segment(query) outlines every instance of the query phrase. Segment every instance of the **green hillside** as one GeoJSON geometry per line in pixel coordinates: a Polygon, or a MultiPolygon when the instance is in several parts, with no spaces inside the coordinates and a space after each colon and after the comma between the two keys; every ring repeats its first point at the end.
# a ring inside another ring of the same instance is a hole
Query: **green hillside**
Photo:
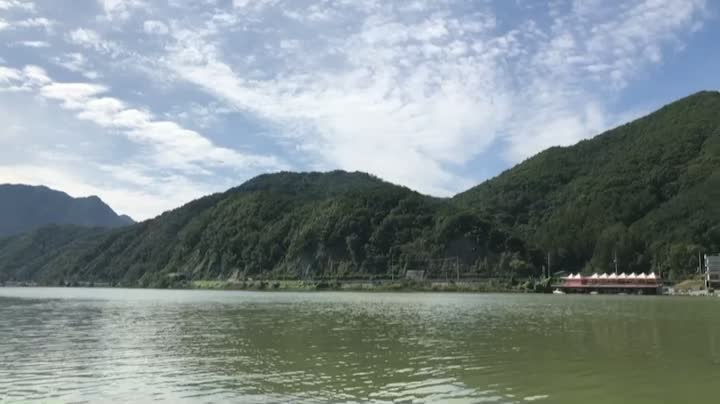
{"type": "Polygon", "coordinates": [[[553,147],[494,178],[455,197],[454,201],[460,206],[471,207],[487,213],[532,245],[545,251],[551,251],[558,268],[573,270],[609,270],[616,251],[621,271],[661,270],[666,273],[690,271],[697,267],[697,251],[720,251],[720,92],[701,92],[673,103],[650,115],[569,147],[553,147]]]}
{"type": "Polygon", "coordinates": [[[421,195],[406,188],[393,185],[366,174],[336,171],[329,173],[283,173],[260,176],[224,193],[205,197],[147,222],[109,232],[85,231],[74,228],[51,228],[0,241],[0,263],[4,280],[34,280],[48,284],[64,281],[92,281],[134,286],[164,286],[168,280],[177,275],[197,280],[240,279],[263,277],[305,279],[382,276],[431,265],[438,275],[450,265],[462,265],[466,272],[485,273],[511,269],[521,276],[527,276],[535,270],[527,263],[532,259],[522,242],[496,229],[480,216],[468,214],[442,200],[421,195]],[[427,260],[436,257],[459,257],[451,262],[427,260]]]}
{"type": "Polygon", "coordinates": [[[202,198],[152,220],[119,229],[105,230],[55,226],[0,240],[0,280],[32,280],[47,284],[71,281],[102,282],[128,286],[169,286],[173,279],[216,280],[259,278],[326,279],[396,275],[411,269],[427,269],[436,277],[458,269],[466,276],[521,277],[541,275],[549,252],[552,271],[605,271],[613,267],[613,257],[617,254],[619,269],[626,272],[655,271],[677,278],[696,270],[698,252],[720,252],[720,93],[702,92],[675,102],[648,116],[572,146],[549,149],[494,178],[451,199],[431,198],[362,173],[282,173],[262,175],[226,192],[202,198]]]}

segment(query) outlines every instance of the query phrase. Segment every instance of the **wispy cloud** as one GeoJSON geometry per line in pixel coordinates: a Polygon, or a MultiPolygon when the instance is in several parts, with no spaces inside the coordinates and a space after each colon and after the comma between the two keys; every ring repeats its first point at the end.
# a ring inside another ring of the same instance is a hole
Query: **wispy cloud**
{"type": "Polygon", "coordinates": [[[42,165],[34,164],[19,164],[10,166],[0,163],[0,180],[7,182],[46,186],[64,191],[75,197],[98,195],[112,206],[117,212],[130,215],[137,220],[143,220],[154,216],[161,212],[173,209],[187,202],[218,190],[205,184],[192,181],[183,176],[167,175],[147,175],[148,172],[152,172],[151,167],[144,167],[100,165],[95,168],[105,176],[104,181],[88,182],[82,170],[73,170],[72,166],[55,162],[46,162],[42,165]]]}
{"type": "Polygon", "coordinates": [[[49,42],[43,41],[20,41],[16,43],[16,44],[27,47],[34,48],[47,48],[51,46],[49,42]]]}
{"type": "Polygon", "coordinates": [[[496,75],[496,57],[475,54],[472,48],[474,39],[467,35],[468,27],[478,32],[491,28],[494,22],[476,17],[436,15],[413,23],[401,21],[391,8],[388,15],[368,14],[350,35],[337,39],[314,38],[310,41],[290,42],[284,38],[268,51],[287,65],[265,80],[251,79],[253,66],[233,66],[224,61],[220,46],[208,39],[207,30],[177,30],[173,34],[177,42],[168,48],[167,66],[181,77],[226,100],[239,110],[248,110],[283,126],[285,133],[295,137],[299,148],[320,158],[320,166],[372,171],[386,178],[435,194],[447,194],[468,183],[452,174],[446,165],[465,163],[494,140],[499,124],[509,111],[504,80],[496,75]],[[336,63],[328,68],[323,63],[336,63]]]}
{"type": "MultiPolygon", "coordinates": [[[[107,95],[109,89],[103,85],[81,82],[66,83],[53,81],[41,67],[30,65],[21,70],[0,66],[0,91],[16,91],[31,92],[47,100],[59,102],[61,107],[74,113],[78,119],[91,122],[100,127],[125,136],[131,141],[145,148],[147,160],[143,166],[147,172],[162,170],[172,174],[158,176],[146,174],[148,178],[165,183],[172,179],[171,184],[191,183],[187,176],[208,175],[208,169],[222,167],[238,170],[276,170],[284,167],[283,163],[275,157],[244,153],[218,146],[199,133],[185,128],[171,121],[158,119],[149,111],[132,107],[119,99],[107,95]]],[[[110,170],[104,165],[104,171],[111,171],[115,177],[128,170],[120,166],[110,170]]],[[[138,177],[137,168],[129,178],[138,177]]]]}
{"type": "Polygon", "coordinates": [[[55,24],[55,22],[43,17],[39,17],[37,18],[31,18],[19,20],[11,21],[0,19],[0,31],[7,30],[18,30],[25,29],[40,28],[44,30],[49,33],[52,33],[53,27],[55,24]]]}
{"type": "Polygon", "coordinates": [[[90,121],[102,127],[119,131],[135,142],[150,146],[154,149],[153,159],[156,165],[195,173],[203,172],[202,166],[224,166],[242,168],[257,166],[271,168],[276,168],[282,166],[276,158],[253,155],[245,155],[229,149],[215,146],[211,141],[194,131],[186,129],[170,121],[158,120],[148,111],[130,107],[121,100],[104,95],[109,90],[101,85],[86,83],[64,83],[54,82],[47,77],[42,69],[34,66],[27,66],[23,72],[23,77],[30,86],[40,85],[39,94],[45,98],[59,101],[64,108],[76,112],[79,119],[90,121]]]}
{"type": "Polygon", "coordinates": [[[91,29],[82,28],[78,28],[71,31],[67,36],[67,40],[71,43],[88,49],[92,49],[100,53],[116,57],[121,53],[121,46],[115,42],[104,39],[95,31],[91,29]]]}
{"type": "Polygon", "coordinates": [[[166,24],[161,21],[153,20],[146,20],[143,25],[145,32],[149,34],[156,34],[161,35],[168,34],[169,30],[166,24]]]}
{"type": "Polygon", "coordinates": [[[44,17],[33,17],[35,18],[30,18],[18,21],[14,25],[18,27],[31,28],[42,28],[50,32],[55,22],[48,19],[44,17]]]}
{"type": "Polygon", "coordinates": [[[29,12],[35,12],[35,5],[32,1],[28,0],[0,0],[0,10],[13,10],[13,9],[26,11],[29,12]]]}
{"type": "MultiPolygon", "coordinates": [[[[39,169],[64,170],[62,183],[80,192],[101,191],[125,207],[132,203],[111,190],[114,184],[134,197],[152,199],[140,215],[184,198],[172,195],[172,186],[188,188],[188,196],[221,189],[259,172],[281,168],[363,170],[430,194],[450,195],[549,146],[572,144],[645,111],[645,105],[619,103],[637,80],[673,61],[699,30],[709,29],[714,5],[706,0],[645,0],[631,1],[568,0],[499,2],[451,0],[392,2],[376,0],[169,0],[165,3],[145,0],[94,0],[71,14],[42,2],[0,0],[0,34],[4,43],[0,69],[0,105],[14,105],[20,97],[34,113],[0,116],[2,127],[29,127],[28,148],[34,148],[39,169]],[[86,159],[74,157],[69,149],[54,149],[56,141],[36,142],[43,132],[34,127],[36,110],[45,110],[52,127],[81,126],[80,133],[56,135],[92,145],[102,136],[120,144],[90,147],[86,159]]],[[[13,130],[13,141],[21,144],[23,137],[13,130]]],[[[19,171],[29,178],[32,164],[19,171]]]]}
{"type": "Polygon", "coordinates": [[[515,162],[551,145],[573,143],[615,124],[617,118],[604,109],[601,98],[610,97],[648,64],[661,62],[664,47],[674,44],[703,17],[704,1],[650,0],[629,5],[616,4],[608,10],[605,2],[576,1],[562,3],[568,10],[555,16],[551,25],[541,28],[536,20],[523,20],[515,28],[500,30],[490,7],[469,14],[453,1],[430,1],[415,8],[371,1],[334,4],[278,1],[234,1],[245,17],[246,31],[265,30],[263,18],[290,18],[303,25],[303,30],[286,30],[277,19],[274,32],[257,52],[257,59],[238,60],[213,25],[177,26],[172,33],[175,43],[167,47],[166,67],[183,79],[194,84],[242,111],[249,111],[284,127],[283,133],[294,136],[298,148],[319,158],[320,166],[370,170],[386,178],[435,194],[449,194],[462,188],[468,181],[454,174],[454,167],[467,163],[496,142],[506,144],[505,157],[515,162]],[[337,15],[338,19],[308,18],[308,8],[321,15],[337,15]],[[271,59],[273,71],[256,74],[271,59]]]}
{"type": "Polygon", "coordinates": [[[569,4],[569,12],[556,16],[548,31],[527,30],[532,51],[529,58],[521,58],[520,74],[526,87],[522,93],[523,104],[514,110],[516,117],[508,127],[508,157],[513,161],[518,161],[552,145],[569,145],[620,123],[628,117],[626,112],[612,115],[604,107],[608,98],[612,98],[647,66],[661,62],[666,48],[681,43],[683,35],[688,33],[705,15],[705,0],[669,1],[648,0],[609,7],[607,2],[587,1],[576,1],[569,4]]]}
{"type": "Polygon", "coordinates": [[[82,75],[91,80],[95,80],[101,77],[100,73],[94,70],[86,57],[82,53],[73,52],[54,58],[54,62],[59,65],[70,71],[82,74],[82,75]]]}
{"type": "Polygon", "coordinates": [[[142,10],[149,8],[150,3],[144,0],[98,0],[99,5],[101,6],[104,12],[104,17],[109,20],[127,20],[135,11],[142,10]]]}

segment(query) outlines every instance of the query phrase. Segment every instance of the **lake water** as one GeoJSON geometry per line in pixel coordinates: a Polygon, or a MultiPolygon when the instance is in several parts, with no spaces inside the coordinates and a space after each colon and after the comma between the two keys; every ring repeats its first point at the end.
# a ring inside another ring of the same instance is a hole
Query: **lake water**
{"type": "Polygon", "coordinates": [[[720,375],[720,298],[520,295],[339,293],[274,293],[100,289],[0,288],[0,402],[172,402],[313,403],[317,402],[560,403],[719,403],[720,397],[715,383],[720,375]]]}

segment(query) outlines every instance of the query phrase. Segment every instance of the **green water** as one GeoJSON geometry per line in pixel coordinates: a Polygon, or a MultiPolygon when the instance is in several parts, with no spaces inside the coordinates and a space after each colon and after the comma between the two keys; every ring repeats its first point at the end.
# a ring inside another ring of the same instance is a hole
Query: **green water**
{"type": "Polygon", "coordinates": [[[13,288],[0,288],[0,402],[235,402],[248,403],[313,402],[564,403],[719,403],[720,393],[713,384],[720,375],[720,298],[693,298],[598,296],[339,293],[254,293],[250,292],[13,288]]]}

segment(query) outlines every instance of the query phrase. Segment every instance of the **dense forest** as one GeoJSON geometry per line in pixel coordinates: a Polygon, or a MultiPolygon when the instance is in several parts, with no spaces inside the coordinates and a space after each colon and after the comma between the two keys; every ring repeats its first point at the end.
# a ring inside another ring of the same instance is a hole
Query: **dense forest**
{"type": "Polygon", "coordinates": [[[543,152],[495,178],[455,197],[456,204],[483,212],[532,246],[550,252],[555,266],[572,271],[608,271],[614,267],[613,260],[616,254],[620,270],[628,272],[657,271],[670,278],[681,277],[698,270],[698,253],[720,253],[720,92],[701,92],[673,103],[645,117],[570,147],[554,147],[543,152]]]}
{"type": "Polygon", "coordinates": [[[240,279],[261,277],[279,279],[378,277],[398,275],[409,269],[431,269],[440,277],[462,265],[465,272],[490,273],[496,270],[515,271],[522,277],[534,272],[528,264],[528,251],[522,241],[498,229],[482,217],[458,208],[444,200],[424,196],[408,189],[384,182],[367,174],[337,171],[328,173],[281,173],[261,176],[227,192],[203,198],[149,221],[125,228],[109,231],[83,229],[78,227],[52,227],[0,241],[0,259],[4,278],[16,280],[30,279],[49,284],[65,280],[79,280],[127,285],[155,286],[178,274],[193,279],[240,279]],[[433,260],[441,257],[453,257],[447,260],[433,260]]]}
{"type": "Polygon", "coordinates": [[[172,279],[219,280],[256,278],[275,279],[336,279],[403,276],[406,270],[424,269],[433,277],[539,277],[550,271],[586,272],[609,271],[616,255],[621,272],[655,271],[675,280],[696,272],[699,253],[720,252],[720,93],[702,92],[675,102],[650,115],[570,147],[553,147],[488,181],[450,199],[432,198],[363,173],[282,173],[262,175],[224,193],[207,196],[148,221],[123,228],[107,230],[62,226],[45,227],[25,234],[0,239],[0,281],[31,280],[46,284],[81,281],[130,286],[167,286],[172,279]]]}

